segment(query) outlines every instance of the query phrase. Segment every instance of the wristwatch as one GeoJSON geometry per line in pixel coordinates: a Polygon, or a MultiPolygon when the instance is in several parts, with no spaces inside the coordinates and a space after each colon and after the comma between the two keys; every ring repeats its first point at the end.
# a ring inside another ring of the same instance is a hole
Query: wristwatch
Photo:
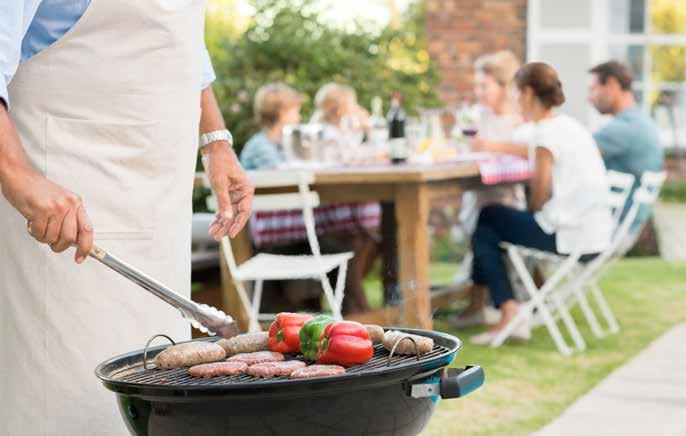
{"type": "Polygon", "coordinates": [[[232,135],[229,130],[224,129],[222,130],[218,130],[205,133],[200,136],[200,147],[203,147],[213,142],[223,140],[228,142],[230,147],[233,147],[233,139],[232,135]]]}

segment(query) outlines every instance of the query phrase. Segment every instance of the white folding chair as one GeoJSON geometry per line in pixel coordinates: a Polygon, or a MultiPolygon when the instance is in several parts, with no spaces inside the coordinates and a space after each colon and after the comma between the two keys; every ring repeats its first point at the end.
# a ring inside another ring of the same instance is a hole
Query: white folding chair
{"type": "MultiPolygon", "coordinates": [[[[325,297],[335,319],[342,320],[341,307],[344,295],[345,279],[347,272],[348,261],[354,257],[352,252],[322,255],[316,233],[313,208],[319,205],[319,195],[308,188],[314,182],[314,176],[310,173],[282,171],[249,171],[248,175],[256,188],[270,188],[297,187],[299,192],[255,195],[253,202],[253,212],[266,211],[301,209],[303,217],[311,255],[280,255],[260,253],[240,265],[236,264],[229,237],[224,237],[221,241],[226,262],[240,299],[249,317],[249,331],[261,331],[260,321],[272,321],[276,314],[260,313],[264,280],[286,280],[313,279],[321,282],[325,297]],[[338,267],[338,273],[334,289],[326,275],[338,267]],[[244,282],[254,282],[254,288],[250,299],[244,282]]],[[[216,199],[211,195],[208,199],[208,207],[212,210],[216,210],[216,199]]]]}
{"type": "MultiPolygon", "coordinates": [[[[557,316],[561,318],[577,349],[581,351],[587,347],[569,311],[567,301],[560,292],[571,276],[585,265],[579,262],[583,254],[579,252],[564,256],[505,243],[501,245],[507,250],[508,256],[524,286],[525,291],[529,294],[530,300],[523,304],[519,314],[493,341],[492,346],[500,346],[525,317],[532,317],[536,313],[548,330],[559,351],[566,356],[572,353],[556,323],[557,316]],[[530,273],[524,262],[524,258],[532,258],[551,272],[543,286],[539,290],[535,285],[530,273]]],[[[619,219],[628,199],[634,180],[633,175],[610,171],[608,177],[610,192],[607,197],[616,231],[619,219]]],[[[582,291],[573,285],[570,289],[577,299],[594,332],[600,334],[599,324],[582,291]]],[[[600,309],[608,319],[608,323],[616,328],[616,322],[606,305],[600,309]]]]}
{"type": "Polygon", "coordinates": [[[610,247],[586,265],[581,265],[579,271],[572,279],[567,289],[571,290],[569,308],[578,301],[595,337],[603,337],[605,334],[587,303],[585,297],[585,292],[590,291],[594,298],[612,334],[620,331],[617,322],[598,285],[599,278],[604,274],[612,263],[623,257],[637,239],[641,226],[636,226],[634,223],[641,207],[652,207],[659,197],[660,190],[666,178],[666,172],[644,172],[639,186],[632,196],[633,204],[624,218],[614,232],[610,247]]]}

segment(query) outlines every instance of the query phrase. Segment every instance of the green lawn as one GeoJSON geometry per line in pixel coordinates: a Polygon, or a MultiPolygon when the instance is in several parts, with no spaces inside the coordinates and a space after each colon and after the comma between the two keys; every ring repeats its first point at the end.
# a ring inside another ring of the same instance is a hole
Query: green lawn
{"type": "MultiPolygon", "coordinates": [[[[558,354],[544,326],[535,330],[531,341],[526,344],[509,344],[497,349],[484,348],[465,344],[453,365],[478,364],[484,368],[487,382],[482,388],[463,399],[442,401],[423,436],[486,435],[514,435],[529,434],[550,422],[575,400],[588,391],[614,369],[626,362],[672,326],[686,320],[686,264],[671,264],[655,258],[635,258],[624,260],[614,266],[601,282],[601,286],[620,323],[621,333],[599,340],[594,338],[578,310],[573,312],[589,348],[585,352],[571,357],[564,357],[558,354]]],[[[464,340],[480,329],[471,329],[458,331],[439,319],[434,326],[436,330],[452,333],[464,340]]],[[[439,266],[432,270],[432,280],[448,282],[455,267],[439,266]]]]}

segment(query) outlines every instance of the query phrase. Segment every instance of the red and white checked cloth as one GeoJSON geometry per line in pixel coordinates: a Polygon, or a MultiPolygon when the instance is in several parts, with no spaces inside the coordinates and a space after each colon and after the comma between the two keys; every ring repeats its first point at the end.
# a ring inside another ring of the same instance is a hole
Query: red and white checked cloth
{"type": "Polygon", "coordinates": [[[494,155],[477,161],[480,170],[481,180],[484,185],[491,185],[500,183],[521,181],[526,180],[531,177],[532,171],[529,161],[512,155],[500,154],[502,155],[494,155]]]}
{"type": "MultiPolygon", "coordinates": [[[[364,231],[374,235],[378,235],[381,218],[380,204],[373,202],[368,203],[340,203],[321,206],[314,210],[315,227],[318,236],[335,233],[364,231]]],[[[258,211],[251,217],[249,227],[252,240],[256,247],[263,247],[301,242],[307,239],[303,216],[301,210],[258,211]]],[[[510,155],[489,154],[476,160],[480,170],[482,184],[491,185],[501,183],[523,181],[531,176],[529,161],[510,155]]]]}
{"type": "MultiPolygon", "coordinates": [[[[381,218],[381,211],[379,203],[370,202],[368,203],[339,203],[320,206],[314,209],[315,230],[318,235],[331,234],[347,232],[351,233],[364,231],[372,235],[378,234],[381,218]]],[[[257,212],[251,217],[249,227],[252,240],[256,247],[262,247],[295,243],[307,240],[306,231],[302,211],[298,209],[294,210],[264,211],[257,212]]]]}

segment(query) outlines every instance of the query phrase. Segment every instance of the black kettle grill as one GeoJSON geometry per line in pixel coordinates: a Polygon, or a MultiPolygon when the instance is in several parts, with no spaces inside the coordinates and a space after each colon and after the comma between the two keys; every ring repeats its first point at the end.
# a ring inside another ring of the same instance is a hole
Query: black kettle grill
{"type": "Polygon", "coordinates": [[[459,369],[445,369],[454,359],[461,346],[460,340],[454,336],[431,331],[408,329],[396,329],[415,334],[431,337],[435,342],[434,350],[420,357],[392,355],[380,345],[376,345],[373,358],[367,363],[350,367],[343,376],[293,380],[286,377],[263,379],[246,375],[209,378],[192,378],[185,368],[170,370],[156,369],[151,363],[154,356],[166,347],[159,347],[136,351],[110,359],[97,367],[96,373],[106,388],[116,393],[119,409],[131,435],[174,436],[264,435],[331,436],[371,435],[416,436],[426,426],[440,398],[446,399],[462,397],[481,386],[485,380],[483,370],[476,366],[459,369]]]}

